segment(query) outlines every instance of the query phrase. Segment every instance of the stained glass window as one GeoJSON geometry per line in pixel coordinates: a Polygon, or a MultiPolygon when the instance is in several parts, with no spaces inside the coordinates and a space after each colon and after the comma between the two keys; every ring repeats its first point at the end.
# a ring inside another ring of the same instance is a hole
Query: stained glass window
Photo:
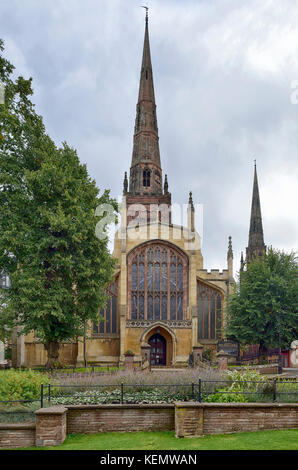
{"type": "MultiPolygon", "coordinates": [[[[117,279],[109,285],[107,289],[107,294],[109,298],[105,307],[105,308],[100,311],[101,321],[98,323],[93,323],[93,334],[97,336],[103,334],[116,334],[118,331],[117,310],[118,292],[118,279],[117,279]]],[[[137,308],[134,309],[133,300],[132,298],[132,307],[131,311],[137,312],[137,308]]]]}
{"type": "Polygon", "coordinates": [[[212,287],[198,281],[197,284],[198,312],[198,339],[215,339],[220,336],[221,319],[222,301],[222,296],[218,290],[212,287]]]}
{"type": "Polygon", "coordinates": [[[135,250],[128,255],[128,292],[130,309],[129,316],[131,319],[162,320],[183,320],[186,316],[188,276],[188,260],[186,255],[167,244],[151,242],[135,250]]]}

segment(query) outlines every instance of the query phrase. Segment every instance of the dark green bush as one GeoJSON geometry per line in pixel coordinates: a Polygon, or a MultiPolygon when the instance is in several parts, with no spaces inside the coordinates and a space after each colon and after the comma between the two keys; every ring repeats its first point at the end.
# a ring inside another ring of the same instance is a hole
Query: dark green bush
{"type": "Polygon", "coordinates": [[[11,369],[4,371],[0,371],[0,401],[13,400],[34,400],[40,398],[41,384],[46,384],[50,383],[50,377],[46,374],[30,370],[22,371],[11,369]]]}

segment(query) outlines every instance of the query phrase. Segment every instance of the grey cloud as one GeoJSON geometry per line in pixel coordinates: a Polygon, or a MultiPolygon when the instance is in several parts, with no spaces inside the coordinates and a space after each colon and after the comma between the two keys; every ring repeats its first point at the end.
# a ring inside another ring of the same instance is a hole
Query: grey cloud
{"type": "MultiPolygon", "coordinates": [[[[290,170],[282,179],[292,181],[297,169],[298,134],[297,129],[298,106],[290,103],[291,81],[298,78],[298,64],[294,46],[298,9],[295,2],[284,0],[277,10],[272,1],[252,0],[245,4],[236,0],[192,1],[152,1],[150,5],[150,36],[163,170],[168,176],[173,202],[186,203],[190,189],[195,201],[204,204],[203,253],[206,267],[226,268],[227,237],[232,234],[236,269],[239,265],[240,252],[247,246],[253,173],[253,159],[257,158],[266,243],[285,249],[297,248],[298,231],[297,212],[292,201],[297,199],[297,185],[293,195],[293,183],[282,197],[289,208],[287,219],[280,219],[281,214],[270,209],[267,195],[273,190],[270,183],[282,167],[290,170]]],[[[7,52],[8,57],[22,72],[32,74],[37,92],[34,98],[39,112],[43,115],[49,133],[58,143],[64,140],[77,149],[81,160],[87,163],[89,172],[101,189],[110,188],[115,197],[122,192],[123,173],[130,167],[132,142],[144,30],[143,13],[137,1],[106,0],[68,1],[2,0],[0,16],[2,37],[11,45],[7,52]]]]}

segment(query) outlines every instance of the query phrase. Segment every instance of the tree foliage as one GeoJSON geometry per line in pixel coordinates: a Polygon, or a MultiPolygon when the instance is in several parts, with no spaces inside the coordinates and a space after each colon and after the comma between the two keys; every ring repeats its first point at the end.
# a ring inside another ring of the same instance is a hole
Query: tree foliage
{"type": "Polygon", "coordinates": [[[95,183],[89,176],[85,165],[81,164],[75,150],[64,143],[59,149],[46,133],[42,118],[36,112],[30,98],[32,94],[32,81],[21,77],[13,79],[13,67],[3,56],[3,41],[0,45],[0,79],[5,86],[5,104],[0,107],[0,267],[7,270],[11,279],[11,288],[3,291],[1,297],[2,309],[0,323],[6,327],[21,326],[24,333],[34,332],[45,345],[50,355],[50,345],[57,349],[57,343],[82,335],[85,322],[89,320],[98,321],[98,312],[105,302],[105,289],[113,274],[114,262],[107,248],[107,237],[100,240],[95,235],[96,224],[103,218],[95,215],[96,206],[109,203],[117,211],[117,205],[106,190],[100,195],[95,183]]]}
{"type": "Polygon", "coordinates": [[[259,344],[261,348],[278,347],[280,330],[281,346],[288,347],[293,339],[297,338],[298,332],[298,270],[297,257],[294,252],[289,254],[270,248],[263,257],[256,259],[249,263],[246,270],[241,273],[239,282],[234,293],[230,296],[228,309],[227,324],[227,336],[237,340],[243,344],[259,344]]]}

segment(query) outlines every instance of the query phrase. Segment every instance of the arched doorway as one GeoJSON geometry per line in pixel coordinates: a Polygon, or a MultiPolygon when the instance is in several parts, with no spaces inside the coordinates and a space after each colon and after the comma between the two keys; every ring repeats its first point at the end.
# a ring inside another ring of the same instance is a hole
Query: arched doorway
{"type": "Polygon", "coordinates": [[[167,343],[165,338],[161,335],[157,333],[151,336],[148,342],[151,347],[150,354],[150,361],[152,366],[165,365],[166,365],[167,351],[166,352],[167,347],[167,343]]]}

